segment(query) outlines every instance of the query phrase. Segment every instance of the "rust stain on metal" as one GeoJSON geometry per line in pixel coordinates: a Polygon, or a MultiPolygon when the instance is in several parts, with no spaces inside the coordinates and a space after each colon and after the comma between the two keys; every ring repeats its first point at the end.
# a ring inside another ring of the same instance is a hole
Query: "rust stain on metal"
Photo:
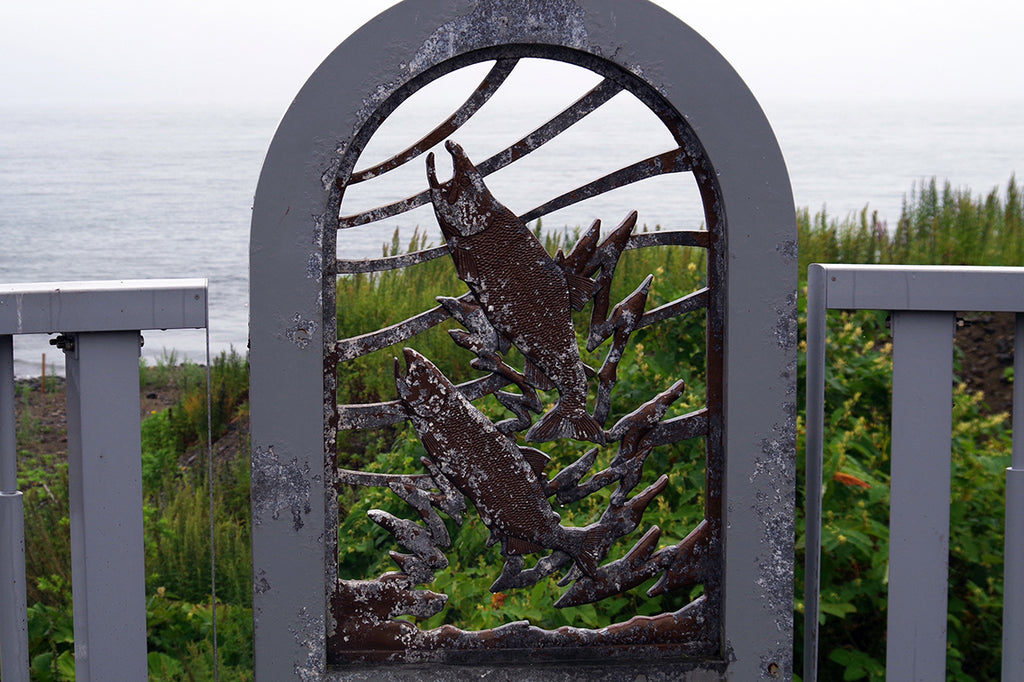
{"type": "Polygon", "coordinates": [[[294,324],[285,330],[285,334],[286,338],[300,349],[304,349],[308,347],[313,337],[319,329],[319,324],[317,321],[304,319],[300,313],[295,313],[292,321],[294,324]]]}

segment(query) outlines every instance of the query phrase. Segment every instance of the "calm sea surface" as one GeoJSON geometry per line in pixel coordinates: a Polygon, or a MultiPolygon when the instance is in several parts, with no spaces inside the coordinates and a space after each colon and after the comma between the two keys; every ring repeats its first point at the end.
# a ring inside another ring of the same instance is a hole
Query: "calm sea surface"
{"type": "MultiPolygon", "coordinates": [[[[66,111],[0,110],[0,281],[12,283],[69,280],[202,277],[210,278],[212,350],[245,349],[247,338],[248,231],[253,194],[262,161],[282,111],[66,111]]],[[[1024,119],[1019,105],[896,103],[878,101],[853,104],[764,104],[788,162],[796,204],[841,217],[869,205],[893,225],[914,183],[935,176],[980,194],[1005,185],[1013,172],[1024,170],[1024,119]]],[[[521,213],[602,174],[670,148],[670,138],[656,121],[622,94],[570,132],[488,180],[496,196],[521,213]]],[[[695,227],[702,221],[691,179],[665,176],[610,193],[544,218],[546,227],[579,226],[599,217],[609,229],[635,207],[647,226],[695,227]]],[[[479,162],[549,118],[580,93],[529,106],[496,98],[455,136],[479,162]]],[[[401,108],[365,150],[361,167],[399,151],[451,111],[450,102],[438,101],[401,108]]],[[[424,207],[384,223],[345,231],[338,242],[341,257],[376,256],[397,226],[406,242],[414,227],[426,229],[435,243],[440,241],[430,208],[424,207]]],[[[392,177],[349,188],[342,213],[352,213],[419,192],[424,186],[423,161],[419,159],[392,177]]],[[[202,362],[206,337],[202,331],[148,332],[145,355],[154,359],[169,349],[202,362]]],[[[16,338],[16,369],[20,375],[39,374],[42,353],[61,372],[64,358],[40,336],[16,338]]],[[[446,159],[438,159],[443,178],[446,159]]]]}

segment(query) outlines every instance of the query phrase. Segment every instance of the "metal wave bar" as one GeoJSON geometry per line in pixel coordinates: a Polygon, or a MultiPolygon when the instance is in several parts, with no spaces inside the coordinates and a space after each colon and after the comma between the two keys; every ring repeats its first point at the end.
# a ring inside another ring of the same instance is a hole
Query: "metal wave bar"
{"type": "MultiPolygon", "coordinates": [[[[391,326],[376,331],[350,338],[339,340],[335,347],[337,352],[336,361],[340,362],[347,361],[404,341],[437,325],[451,316],[439,305],[424,312],[391,326]]],[[[460,299],[467,300],[470,295],[467,291],[460,299]]]]}
{"type": "Polygon", "coordinates": [[[562,195],[522,215],[521,219],[526,223],[565,207],[623,186],[666,173],[684,172],[692,170],[692,163],[689,155],[684,149],[681,148],[653,156],[625,167],[562,195]]]}
{"type": "Polygon", "coordinates": [[[371,179],[396,168],[416,158],[437,144],[443,141],[471,118],[497,91],[511,73],[519,59],[498,59],[478,86],[466,101],[448,118],[410,147],[382,162],[370,168],[354,172],[347,184],[354,184],[371,179]]]}
{"type": "Polygon", "coordinates": [[[695,411],[669,419],[659,424],[643,439],[644,447],[654,447],[670,443],[675,443],[694,438],[707,435],[709,430],[708,408],[702,408],[695,411]]]}
{"type": "MultiPolygon", "coordinates": [[[[584,118],[610,99],[621,90],[621,86],[607,78],[547,123],[522,138],[511,146],[489,158],[476,166],[482,175],[486,176],[506,166],[540,147],[584,118]]],[[[339,217],[338,227],[342,229],[354,227],[385,219],[405,212],[425,204],[429,201],[428,191],[424,191],[400,201],[357,214],[339,217]]]]}
{"type": "MultiPolygon", "coordinates": [[[[644,447],[652,447],[677,442],[707,435],[709,425],[706,407],[696,411],[667,420],[661,423],[644,438],[644,447]]],[[[384,474],[339,468],[337,472],[338,482],[343,484],[376,487],[387,487],[393,483],[408,483],[427,490],[436,486],[429,474],[384,474]]],[[[360,420],[360,427],[367,427],[367,420],[374,420],[370,427],[388,426],[406,418],[398,402],[380,403],[370,405],[340,405],[343,414],[365,413],[366,420],[360,420]],[[385,424],[380,413],[385,406],[389,419],[385,424]]],[[[475,392],[470,384],[488,385],[495,383],[493,376],[459,385],[465,394],[475,392]]]]}
{"type": "MultiPolygon", "coordinates": [[[[336,341],[337,362],[347,361],[406,340],[445,321],[450,316],[440,305],[383,329],[365,334],[336,341]]],[[[404,255],[372,260],[338,261],[338,273],[372,272],[399,268],[414,264],[428,261],[447,254],[447,246],[443,246],[404,255]]],[[[671,317],[702,308],[706,308],[709,291],[705,288],[650,311],[641,318],[638,328],[642,328],[671,317]]],[[[641,248],[647,246],[679,244],[705,247],[707,240],[705,231],[672,231],[638,235],[631,238],[629,248],[641,248]],[[638,245],[633,247],[634,239],[638,245]]],[[[470,294],[463,294],[464,300],[470,294]]]]}
{"type": "MultiPolygon", "coordinates": [[[[351,274],[377,272],[398,269],[425,262],[447,255],[449,251],[446,245],[435,247],[410,253],[376,259],[337,259],[335,274],[351,274]]],[[[709,233],[704,230],[671,230],[636,234],[631,236],[625,248],[627,250],[657,246],[685,246],[708,248],[709,242],[709,233]]]]}
{"type": "Polygon", "coordinates": [[[635,328],[640,329],[672,317],[697,310],[707,308],[709,292],[709,288],[703,288],[657,308],[644,314],[635,328]]]}
{"type": "MultiPolygon", "coordinates": [[[[399,400],[382,403],[358,404],[339,404],[338,409],[338,429],[374,428],[392,425],[407,419],[407,415],[399,400]]],[[[456,387],[471,402],[502,389],[510,383],[508,379],[496,374],[486,376],[457,385],[456,387]]]]}

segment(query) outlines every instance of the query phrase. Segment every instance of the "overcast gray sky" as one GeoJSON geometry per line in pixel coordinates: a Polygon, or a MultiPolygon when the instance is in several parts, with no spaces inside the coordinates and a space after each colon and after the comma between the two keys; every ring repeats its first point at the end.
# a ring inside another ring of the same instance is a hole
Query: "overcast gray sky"
{"type": "MultiPolygon", "coordinates": [[[[375,14],[396,3],[390,0],[318,0],[289,2],[260,0],[41,0],[12,2],[5,7],[0,32],[0,102],[76,105],[163,102],[286,106],[308,75],[339,42],[375,14]]],[[[1015,0],[974,0],[970,3],[929,0],[718,0],[657,0],[698,31],[725,55],[759,98],[766,102],[800,98],[976,98],[989,101],[1024,100],[1024,4],[1015,0]]]]}

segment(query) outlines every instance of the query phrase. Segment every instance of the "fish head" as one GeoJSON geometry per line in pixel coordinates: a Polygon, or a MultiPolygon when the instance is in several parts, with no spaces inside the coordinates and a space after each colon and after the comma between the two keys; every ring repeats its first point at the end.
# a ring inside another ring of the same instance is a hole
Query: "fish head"
{"type": "Polygon", "coordinates": [[[421,417],[429,417],[438,413],[445,405],[452,393],[457,390],[447,377],[431,362],[421,354],[409,347],[403,350],[407,369],[406,374],[402,376],[399,360],[395,358],[395,378],[399,399],[412,414],[421,417]]]}
{"type": "Polygon", "coordinates": [[[447,240],[456,237],[467,237],[481,232],[489,226],[497,212],[509,211],[495,199],[484,183],[483,177],[460,145],[450,140],[445,145],[453,160],[453,177],[444,183],[439,182],[436,175],[435,158],[433,153],[428,154],[426,162],[429,193],[441,230],[447,240]]]}

